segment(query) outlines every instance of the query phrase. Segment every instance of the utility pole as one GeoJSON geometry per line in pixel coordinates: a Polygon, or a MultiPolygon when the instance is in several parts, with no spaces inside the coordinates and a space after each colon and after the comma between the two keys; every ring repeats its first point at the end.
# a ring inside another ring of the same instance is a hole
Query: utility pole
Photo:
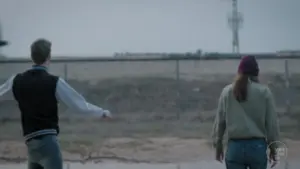
{"type": "Polygon", "coordinates": [[[230,30],[231,28],[232,34],[232,52],[237,55],[239,55],[240,51],[239,35],[239,31],[241,28],[243,22],[243,18],[242,13],[241,14],[238,10],[238,7],[237,0],[232,0],[232,11],[230,15],[229,13],[228,19],[228,23],[230,30]]]}
{"type": "MultiPolygon", "coordinates": [[[[2,31],[1,27],[2,29],[1,24],[0,22],[0,50],[1,48],[1,47],[5,46],[9,43],[8,42],[2,39],[2,31]]],[[[1,53],[1,49],[0,51],[0,57],[4,55],[1,53]]]]}

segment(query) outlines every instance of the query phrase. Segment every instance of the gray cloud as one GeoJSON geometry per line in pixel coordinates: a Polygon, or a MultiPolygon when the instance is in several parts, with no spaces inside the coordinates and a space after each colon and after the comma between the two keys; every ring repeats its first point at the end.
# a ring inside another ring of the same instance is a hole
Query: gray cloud
{"type": "MultiPolygon", "coordinates": [[[[209,51],[231,52],[231,34],[226,21],[226,15],[231,11],[230,0],[106,0],[53,0],[49,1],[33,0],[22,1],[18,0],[1,0],[0,11],[0,20],[2,24],[4,38],[10,41],[10,46],[3,48],[3,52],[9,56],[26,56],[29,52],[29,45],[36,39],[42,37],[50,39],[53,43],[53,55],[107,55],[117,52],[178,52],[193,51],[199,48],[209,51]]],[[[239,7],[245,18],[245,22],[241,34],[241,52],[265,52],[286,49],[299,49],[300,37],[298,31],[300,27],[299,18],[300,12],[297,8],[300,4],[300,0],[239,0],[239,7]]]]}

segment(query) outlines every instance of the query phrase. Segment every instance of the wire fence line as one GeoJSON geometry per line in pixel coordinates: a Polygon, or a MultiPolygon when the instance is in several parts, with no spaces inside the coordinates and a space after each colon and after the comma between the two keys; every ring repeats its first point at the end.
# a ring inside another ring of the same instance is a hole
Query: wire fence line
{"type": "MultiPolygon", "coordinates": [[[[228,57],[230,58],[216,59],[186,58],[142,58],[128,59],[116,58],[118,59],[110,58],[92,58],[54,59],[50,67],[51,72],[67,79],[80,80],[99,80],[112,78],[129,77],[143,77],[152,76],[174,78],[177,80],[184,79],[194,79],[201,78],[201,76],[235,74],[239,60],[238,58],[228,57]]],[[[300,58],[291,57],[281,58],[275,57],[273,58],[265,58],[259,59],[260,69],[261,74],[273,74],[284,75],[286,82],[286,88],[289,88],[290,84],[289,82],[290,74],[295,74],[300,73],[300,68],[297,63],[300,63],[300,58]]],[[[0,60],[1,67],[0,68],[1,73],[0,78],[7,78],[12,74],[20,72],[27,69],[31,65],[31,61],[27,59],[8,59],[6,60],[0,60]]]]}
{"type": "MultiPolygon", "coordinates": [[[[110,75],[111,71],[117,74],[123,75],[125,70],[127,75],[136,75],[132,72],[143,70],[144,75],[150,75],[155,73],[160,74],[165,72],[173,74],[177,80],[182,75],[186,75],[195,73],[200,75],[203,74],[234,74],[240,58],[225,57],[221,59],[183,58],[135,58],[131,59],[125,58],[75,58],[53,59],[51,67],[53,72],[66,78],[76,79],[76,76],[80,76],[79,70],[82,73],[96,73],[106,74],[110,75]]],[[[259,58],[261,70],[262,73],[282,73],[285,71],[284,66],[285,62],[291,62],[291,66],[296,70],[290,70],[292,73],[300,71],[300,68],[297,68],[296,63],[300,62],[300,58],[290,57],[281,58],[275,57],[270,58],[259,58]]],[[[14,73],[28,68],[32,64],[30,60],[26,59],[8,59],[4,60],[0,60],[0,64],[3,66],[2,70],[6,70],[7,73],[14,73]]],[[[99,77],[95,76],[94,78],[108,78],[111,76],[103,77],[99,77]]]]}
{"type": "MultiPolygon", "coordinates": [[[[50,66],[50,71],[54,74],[62,77],[67,80],[88,81],[95,84],[100,81],[108,79],[144,78],[165,78],[174,79],[179,91],[180,87],[181,81],[192,80],[205,80],[213,82],[223,78],[228,78],[229,75],[234,76],[236,72],[239,61],[239,58],[208,59],[190,58],[137,58],[133,59],[111,58],[84,58],[70,59],[66,58],[64,59],[54,59],[52,64],[50,66]]],[[[281,95],[284,95],[286,108],[286,112],[290,112],[291,106],[297,97],[294,92],[297,90],[297,74],[300,74],[300,58],[291,57],[281,58],[276,57],[274,58],[259,58],[260,73],[262,76],[271,75],[278,78],[277,80],[283,81],[285,90],[281,95]]],[[[27,59],[8,59],[6,60],[0,60],[0,79],[5,79],[13,74],[21,72],[29,68],[32,63],[27,59]]]]}

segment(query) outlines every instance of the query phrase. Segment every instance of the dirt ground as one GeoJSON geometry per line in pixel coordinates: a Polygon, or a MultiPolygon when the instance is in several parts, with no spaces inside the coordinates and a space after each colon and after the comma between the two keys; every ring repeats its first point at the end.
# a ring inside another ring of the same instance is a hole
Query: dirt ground
{"type": "MultiPolygon", "coordinates": [[[[159,138],[116,138],[106,139],[99,143],[92,146],[82,145],[74,145],[74,147],[68,149],[64,149],[63,156],[65,161],[85,163],[92,161],[96,163],[108,161],[112,161],[126,163],[182,163],[202,161],[213,161],[214,151],[211,147],[208,140],[202,139],[186,139],[171,137],[161,137],[159,138]]],[[[26,161],[26,149],[23,143],[15,141],[3,141],[0,143],[1,163],[21,163],[26,161]]],[[[284,140],[285,144],[288,145],[288,154],[287,158],[290,160],[298,159],[300,155],[299,150],[300,141],[284,140]]]]}
{"type": "MultiPolygon", "coordinates": [[[[83,162],[91,160],[98,162],[105,160],[114,160],[122,162],[135,163],[144,162],[155,163],[186,162],[209,159],[213,159],[213,152],[211,148],[210,135],[218,97],[223,87],[232,81],[233,75],[219,77],[203,78],[199,80],[177,80],[166,78],[123,78],[103,80],[92,84],[88,82],[68,81],[91,102],[110,110],[114,113],[114,120],[104,121],[98,118],[70,112],[61,104],[60,109],[60,120],[61,132],[59,138],[65,160],[83,162]]],[[[299,158],[299,122],[300,116],[298,102],[300,95],[299,89],[300,76],[293,74],[289,94],[291,108],[287,113],[285,103],[287,91],[284,86],[284,81],[282,75],[269,75],[261,78],[262,82],[268,84],[275,95],[280,121],[282,141],[288,145],[288,154],[290,158],[299,158]]],[[[14,163],[26,161],[26,149],[21,136],[20,120],[19,113],[14,102],[5,100],[0,103],[0,133],[4,133],[0,137],[0,161],[4,163],[10,162],[14,163]]]]}

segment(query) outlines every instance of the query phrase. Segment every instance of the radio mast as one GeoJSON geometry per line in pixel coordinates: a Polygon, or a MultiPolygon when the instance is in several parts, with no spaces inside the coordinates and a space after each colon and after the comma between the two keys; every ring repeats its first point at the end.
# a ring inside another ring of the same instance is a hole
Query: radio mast
{"type": "MultiPolygon", "coordinates": [[[[0,24],[0,48],[1,50],[1,47],[5,46],[9,43],[8,42],[2,39],[2,35],[1,22],[0,24]]],[[[0,49],[0,56],[1,58],[3,55],[1,51],[0,49]]]]}
{"type": "Polygon", "coordinates": [[[239,35],[239,31],[241,28],[243,22],[243,18],[242,13],[241,14],[238,10],[238,7],[237,0],[232,0],[232,12],[229,14],[228,19],[228,23],[230,30],[231,28],[232,34],[232,52],[237,55],[239,55],[240,51],[239,35]]]}

